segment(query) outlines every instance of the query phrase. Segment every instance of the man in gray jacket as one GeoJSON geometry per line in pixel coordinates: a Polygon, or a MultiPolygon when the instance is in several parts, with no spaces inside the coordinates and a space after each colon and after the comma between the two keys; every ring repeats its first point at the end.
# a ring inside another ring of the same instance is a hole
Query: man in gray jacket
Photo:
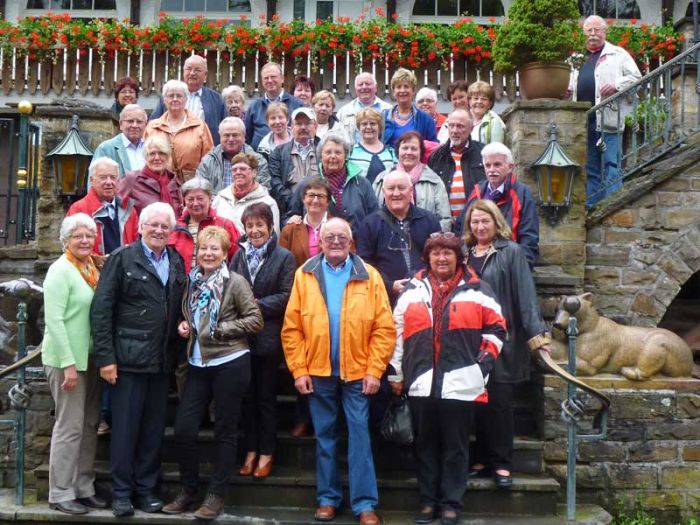
{"type": "Polygon", "coordinates": [[[245,143],[245,124],[239,117],[226,117],[219,125],[219,132],[221,143],[206,154],[201,161],[196,171],[196,176],[208,180],[213,186],[213,195],[231,185],[232,181],[230,160],[239,153],[248,153],[255,156],[259,164],[256,181],[270,190],[270,176],[267,161],[250,146],[245,143]]]}

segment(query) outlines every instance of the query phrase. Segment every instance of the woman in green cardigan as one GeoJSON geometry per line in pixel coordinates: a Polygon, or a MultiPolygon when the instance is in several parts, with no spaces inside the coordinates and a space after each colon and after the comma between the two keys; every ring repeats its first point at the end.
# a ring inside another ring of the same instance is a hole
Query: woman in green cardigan
{"type": "Polygon", "coordinates": [[[107,502],[95,495],[93,466],[96,448],[100,398],[99,375],[90,355],[91,347],[89,311],[99,274],[91,255],[96,235],[96,223],[83,212],[64,218],[60,228],[60,237],[64,250],[64,254],[49,267],[44,283],[45,332],[42,347],[42,358],[55,407],[55,424],[52,432],[49,473],[49,504],[51,508],[69,514],[86,514],[89,508],[105,508],[107,502]]]}

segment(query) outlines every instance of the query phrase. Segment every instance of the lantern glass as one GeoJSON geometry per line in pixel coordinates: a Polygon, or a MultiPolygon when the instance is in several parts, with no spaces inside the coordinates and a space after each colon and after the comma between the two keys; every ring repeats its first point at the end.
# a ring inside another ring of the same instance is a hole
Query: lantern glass
{"type": "Polygon", "coordinates": [[[57,177],[58,186],[62,195],[81,196],[85,194],[85,182],[89,159],[83,156],[77,155],[64,155],[58,156],[54,159],[54,166],[57,177]]]}

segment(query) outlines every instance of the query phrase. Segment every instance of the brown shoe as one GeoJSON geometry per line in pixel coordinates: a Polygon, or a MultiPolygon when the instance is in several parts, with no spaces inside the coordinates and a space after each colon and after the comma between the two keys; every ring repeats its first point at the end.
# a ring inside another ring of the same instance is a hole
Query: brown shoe
{"type": "Polygon", "coordinates": [[[295,424],[293,428],[290,431],[290,435],[293,437],[301,437],[310,436],[311,432],[308,424],[302,422],[298,422],[300,423],[295,424]]]}
{"type": "Polygon", "coordinates": [[[337,510],[336,508],[330,505],[320,505],[317,509],[314,515],[314,520],[319,521],[326,522],[334,520],[336,516],[337,510]]]}
{"type": "Polygon", "coordinates": [[[260,465],[259,461],[258,464],[252,476],[259,479],[265,478],[269,476],[272,469],[273,461],[271,457],[270,460],[264,465],[260,465]]]}
{"type": "Polygon", "coordinates": [[[191,495],[182,489],[173,501],[167,504],[161,509],[163,513],[170,514],[180,514],[194,509],[198,500],[195,495],[191,495]]]}
{"type": "Polygon", "coordinates": [[[360,525],[380,525],[381,521],[377,514],[373,511],[364,511],[359,514],[359,521],[360,525]]]}
{"type": "Polygon", "coordinates": [[[240,467],[239,474],[242,476],[249,476],[254,473],[256,469],[256,465],[258,458],[257,454],[252,455],[252,459],[249,459],[251,456],[247,456],[246,460],[241,468],[240,467]]]}
{"type": "Polygon", "coordinates": [[[203,520],[212,520],[218,517],[222,513],[224,506],[223,498],[214,494],[208,493],[206,496],[204,501],[194,514],[195,518],[203,520]]]}

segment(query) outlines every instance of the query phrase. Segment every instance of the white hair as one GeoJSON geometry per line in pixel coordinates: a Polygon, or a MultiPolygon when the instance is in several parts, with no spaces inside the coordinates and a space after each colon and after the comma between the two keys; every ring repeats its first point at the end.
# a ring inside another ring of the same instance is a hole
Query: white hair
{"type": "Polygon", "coordinates": [[[323,237],[325,232],[330,226],[337,225],[341,225],[346,231],[350,240],[353,238],[352,234],[352,230],[349,222],[344,219],[338,217],[334,217],[329,219],[321,225],[320,232],[320,236],[323,237]]]}
{"type": "Polygon", "coordinates": [[[233,125],[237,127],[245,134],[245,124],[242,119],[238,117],[228,116],[222,120],[219,124],[219,129],[220,134],[223,126],[228,125],[233,125]]]}
{"type": "Polygon", "coordinates": [[[230,85],[221,91],[222,98],[226,99],[231,96],[236,95],[240,96],[244,103],[245,101],[245,96],[243,90],[240,86],[236,85],[230,85]]]}
{"type": "Polygon", "coordinates": [[[351,146],[349,142],[341,135],[337,133],[331,132],[325,135],[320,141],[317,147],[317,157],[320,158],[323,150],[325,146],[328,142],[332,142],[343,147],[345,153],[346,161],[349,156],[351,151],[351,146]]]}
{"type": "Polygon", "coordinates": [[[213,188],[211,183],[208,180],[201,177],[196,176],[191,179],[185,182],[180,188],[183,198],[188,192],[196,190],[201,190],[208,194],[211,198],[213,192],[213,188]]]}
{"type": "Polygon", "coordinates": [[[433,101],[437,102],[437,93],[434,89],[427,87],[422,87],[417,93],[415,97],[416,101],[423,99],[428,98],[433,101]]]}
{"type": "Polygon", "coordinates": [[[185,60],[183,67],[188,65],[188,63],[197,62],[204,66],[204,69],[207,70],[207,62],[205,58],[199,55],[194,54],[185,60]]]}
{"type": "Polygon", "coordinates": [[[583,23],[583,25],[587,24],[590,22],[596,22],[600,25],[605,29],[607,29],[607,24],[606,20],[601,17],[597,15],[591,15],[585,19],[583,23]]]}
{"type": "Polygon", "coordinates": [[[61,224],[59,232],[59,238],[64,248],[66,247],[68,240],[75,230],[81,227],[85,227],[96,235],[97,229],[95,221],[88,215],[84,213],[76,213],[76,214],[65,217],[61,224]]]}
{"type": "Polygon", "coordinates": [[[162,88],[162,95],[164,99],[170,91],[179,90],[187,97],[189,91],[188,87],[186,83],[182,81],[174,79],[170,79],[164,84],[162,88]]]}
{"type": "Polygon", "coordinates": [[[143,113],[143,115],[147,117],[146,112],[140,105],[136,104],[127,104],[127,105],[123,107],[121,112],[120,114],[119,121],[124,120],[125,116],[123,116],[127,113],[138,111],[143,113]]]}
{"type": "Polygon", "coordinates": [[[163,202],[155,202],[144,207],[139,216],[139,229],[140,231],[143,224],[148,222],[153,216],[160,214],[167,215],[171,228],[175,227],[176,221],[175,214],[171,205],[163,202]]]}
{"type": "Polygon", "coordinates": [[[92,177],[96,168],[102,166],[113,169],[118,175],[119,170],[119,166],[117,162],[112,159],[108,157],[100,157],[96,159],[93,159],[89,167],[89,176],[92,177]]]}
{"type": "Polygon", "coordinates": [[[492,142],[483,147],[481,151],[482,161],[485,161],[487,156],[494,155],[499,155],[504,156],[508,164],[514,164],[513,156],[511,151],[508,147],[503,144],[499,142],[492,142]]]}
{"type": "Polygon", "coordinates": [[[449,117],[458,113],[464,113],[466,116],[471,126],[473,126],[473,119],[470,112],[467,110],[462,108],[458,108],[453,110],[448,117],[449,120],[449,117]]]}
{"type": "Polygon", "coordinates": [[[358,79],[362,78],[363,77],[367,77],[371,78],[375,86],[376,86],[377,82],[375,76],[370,72],[364,71],[360,73],[355,77],[355,86],[357,86],[358,79]]]}

